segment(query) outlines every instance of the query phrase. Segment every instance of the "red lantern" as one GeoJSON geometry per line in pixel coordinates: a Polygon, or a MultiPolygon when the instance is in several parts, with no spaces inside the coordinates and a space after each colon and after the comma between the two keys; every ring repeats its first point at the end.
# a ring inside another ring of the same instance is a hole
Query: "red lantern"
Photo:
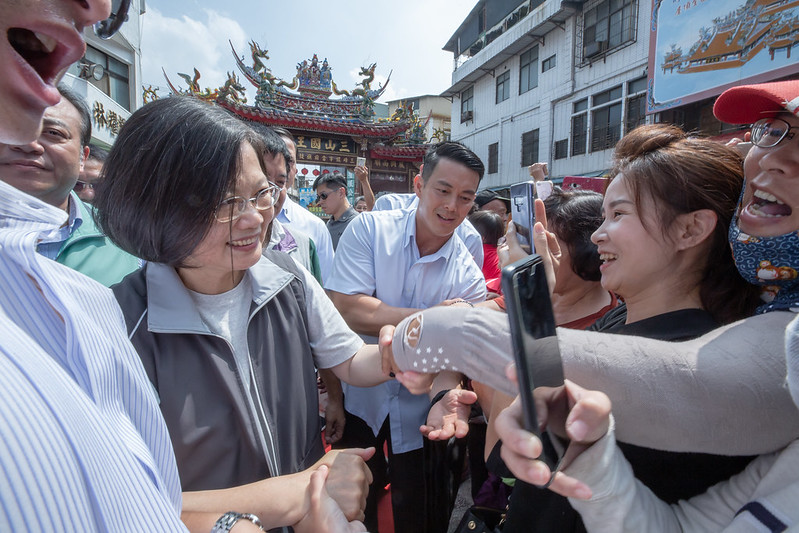
{"type": "Polygon", "coordinates": [[[307,168],[303,168],[302,167],[301,172],[303,175],[307,175],[308,171],[308,169],[307,168]]]}
{"type": "Polygon", "coordinates": [[[319,176],[319,171],[318,169],[314,169],[312,173],[313,173],[314,176],[319,176]]]}
{"type": "Polygon", "coordinates": [[[324,169],[326,170],[323,170],[322,174],[328,174],[330,173],[329,169],[324,169]]]}

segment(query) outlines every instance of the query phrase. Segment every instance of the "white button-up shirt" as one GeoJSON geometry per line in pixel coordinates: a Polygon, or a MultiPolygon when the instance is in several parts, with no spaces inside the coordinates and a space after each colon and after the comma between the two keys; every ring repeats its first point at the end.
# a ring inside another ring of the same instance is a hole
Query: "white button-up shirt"
{"type": "MultiPolygon", "coordinates": [[[[349,224],[338,245],[332,276],[324,285],[327,289],[346,294],[362,294],[373,296],[391,306],[421,309],[429,308],[449,299],[462,298],[473,303],[485,300],[485,281],[481,271],[460,238],[453,236],[435,253],[421,257],[416,242],[416,208],[405,210],[363,212],[349,224]]],[[[390,381],[374,387],[362,388],[343,384],[346,409],[367,422],[376,434],[390,413],[393,453],[402,453],[420,448],[423,443],[419,426],[424,423],[430,400],[424,395],[415,396],[395,381],[390,381]]],[[[362,336],[367,343],[376,343],[376,337],[362,336]]]]}
{"type": "Polygon", "coordinates": [[[110,290],[82,275],[35,252],[36,242],[54,238],[68,215],[0,181],[0,442],[0,469],[4,474],[0,489],[0,531],[186,531],[180,520],[181,499],[180,484],[171,442],[153,390],[138,357],[127,338],[122,314],[110,290]]]}
{"type": "Polygon", "coordinates": [[[278,220],[290,229],[296,228],[308,235],[314,241],[319,259],[323,282],[331,276],[333,266],[334,254],[330,232],[325,224],[321,219],[287,197],[282,210],[278,215],[278,220]]]}
{"type": "MultiPolygon", "coordinates": [[[[467,218],[456,229],[455,233],[464,243],[470,252],[477,265],[482,269],[484,260],[484,254],[482,238],[480,234],[467,218]]],[[[382,196],[376,200],[373,211],[381,211],[399,209],[415,209],[418,205],[418,196],[413,193],[390,193],[382,196]]]]}

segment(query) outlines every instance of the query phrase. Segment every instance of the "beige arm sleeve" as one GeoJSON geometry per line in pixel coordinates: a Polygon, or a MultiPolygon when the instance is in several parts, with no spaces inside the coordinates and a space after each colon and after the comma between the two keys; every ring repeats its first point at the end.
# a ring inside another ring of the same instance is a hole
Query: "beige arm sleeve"
{"type": "MultiPolygon", "coordinates": [[[[799,436],[799,413],[785,385],[784,332],[794,313],[772,312],[723,327],[695,340],[675,343],[637,337],[557,329],[566,377],[586,388],[604,391],[612,400],[618,441],[670,451],[742,455],[767,453],[780,449],[799,436]]],[[[400,322],[396,331],[393,346],[395,360],[401,369],[432,372],[444,369],[457,370],[500,391],[515,395],[515,387],[504,378],[504,366],[513,360],[507,316],[490,310],[442,307],[415,314],[400,322]]]]}

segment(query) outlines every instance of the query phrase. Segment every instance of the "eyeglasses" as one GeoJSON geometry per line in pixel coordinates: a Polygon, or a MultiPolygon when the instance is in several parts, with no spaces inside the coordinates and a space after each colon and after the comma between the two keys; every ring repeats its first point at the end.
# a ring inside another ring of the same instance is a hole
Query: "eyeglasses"
{"type": "Polygon", "coordinates": [[[795,134],[790,130],[799,130],[799,127],[792,126],[783,119],[771,117],[773,118],[764,118],[759,120],[752,125],[751,132],[751,142],[758,147],[767,148],[773,147],[777,145],[785,139],[791,140],[795,134]]]}
{"type": "Polygon", "coordinates": [[[92,183],[79,180],[78,179],[74,187],[74,191],[78,193],[82,192],[85,190],[95,190],[100,184],[99,180],[92,183]]]}
{"type": "Polygon", "coordinates": [[[317,201],[322,200],[327,200],[327,198],[333,193],[319,193],[317,196],[317,201]]]}
{"type": "Polygon", "coordinates": [[[225,198],[218,206],[215,213],[215,217],[218,222],[225,223],[237,220],[246,212],[247,208],[250,203],[259,211],[263,211],[274,207],[277,202],[280,190],[277,185],[271,183],[268,187],[261,189],[253,198],[247,198],[236,196],[225,198]]]}
{"type": "Polygon", "coordinates": [[[113,0],[112,5],[112,10],[109,18],[99,22],[94,25],[95,34],[102,39],[109,39],[118,31],[123,23],[128,20],[128,11],[131,4],[131,0],[113,0]]]}

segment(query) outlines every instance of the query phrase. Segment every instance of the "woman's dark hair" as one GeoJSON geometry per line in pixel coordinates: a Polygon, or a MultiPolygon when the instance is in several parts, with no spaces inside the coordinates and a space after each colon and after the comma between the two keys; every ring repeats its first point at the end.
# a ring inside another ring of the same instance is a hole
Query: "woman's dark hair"
{"type": "Polygon", "coordinates": [[[623,137],[615,146],[613,176],[622,175],[637,205],[641,207],[643,198],[649,198],[657,206],[656,211],[663,233],[667,233],[679,215],[707,208],[717,214],[718,221],[711,237],[700,280],[700,295],[703,306],[719,323],[728,323],[750,315],[759,302],[758,289],[744,280],[739,274],[732,258],[727,234],[743,185],[742,159],[738,153],[718,142],[689,135],[676,126],[659,124],[640,126],[623,137]]]}
{"type": "Polygon", "coordinates": [[[585,190],[564,191],[559,187],[555,187],[552,193],[545,201],[548,229],[557,235],[559,239],[565,243],[571,258],[572,270],[581,278],[587,281],[600,281],[601,273],[599,268],[601,263],[596,245],[591,240],[591,236],[599,227],[602,223],[602,210],[603,196],[597,192],[585,190]]]}
{"type": "Polygon", "coordinates": [[[481,236],[483,244],[495,245],[504,234],[504,225],[500,215],[491,211],[477,211],[468,215],[468,219],[481,236]]]}
{"type": "Polygon", "coordinates": [[[180,267],[207,234],[215,222],[214,213],[221,200],[231,191],[235,192],[236,180],[240,170],[242,145],[247,142],[255,149],[262,167],[264,150],[260,136],[241,121],[222,109],[192,97],[173,96],[149,103],[134,113],[120,131],[103,168],[104,184],[97,192],[95,202],[97,222],[108,237],[123,250],[146,261],[180,267]]]}

